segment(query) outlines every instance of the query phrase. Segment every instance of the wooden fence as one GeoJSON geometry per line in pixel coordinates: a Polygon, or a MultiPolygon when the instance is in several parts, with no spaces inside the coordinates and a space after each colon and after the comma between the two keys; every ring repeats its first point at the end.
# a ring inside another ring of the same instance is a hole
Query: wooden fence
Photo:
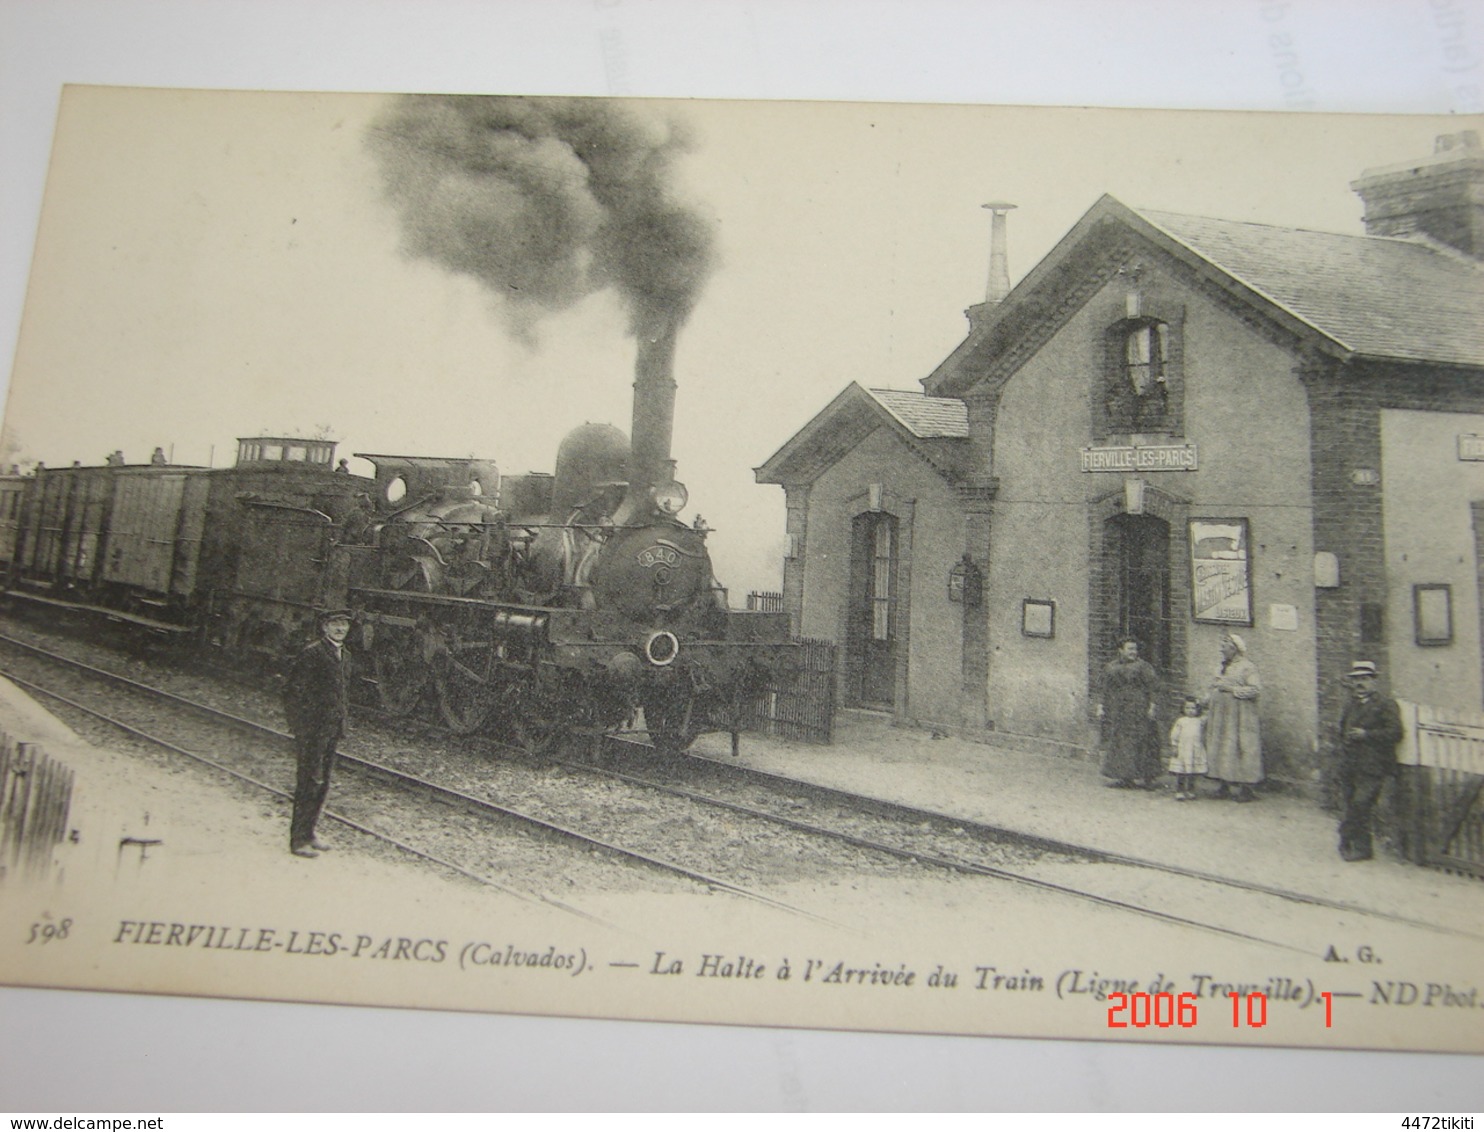
{"type": "Polygon", "coordinates": [[[764,693],[754,701],[744,729],[802,742],[828,745],[833,739],[833,726],[836,707],[836,670],[838,647],[833,642],[796,638],[795,663],[764,693]]]}
{"type": "Polygon", "coordinates": [[[1418,863],[1463,872],[1484,878],[1484,805],[1480,805],[1484,776],[1484,714],[1399,701],[1405,734],[1397,753],[1403,769],[1402,798],[1408,855],[1418,863]]]}
{"type": "Polygon", "coordinates": [[[55,850],[67,835],[74,776],[69,768],[46,755],[39,744],[13,741],[8,735],[0,732],[0,876],[8,877],[19,874],[34,878],[43,876],[52,870],[55,850]]]}

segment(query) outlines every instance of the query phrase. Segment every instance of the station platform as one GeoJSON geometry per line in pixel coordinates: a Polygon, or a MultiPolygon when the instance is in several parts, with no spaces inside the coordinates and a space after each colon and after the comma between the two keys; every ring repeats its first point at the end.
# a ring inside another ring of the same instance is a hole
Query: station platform
{"type": "MultiPolygon", "coordinates": [[[[1199,800],[1176,802],[1172,776],[1166,776],[1153,790],[1108,788],[1094,759],[1064,754],[1039,753],[894,725],[886,714],[845,710],[837,718],[833,744],[824,746],[744,733],[736,761],[755,768],[1032,835],[1068,841],[1094,849],[1399,914],[1484,935],[1484,881],[1415,865],[1390,852],[1378,836],[1373,860],[1347,863],[1338,856],[1337,817],[1294,790],[1260,788],[1250,804],[1215,798],[1216,783],[1202,778],[1199,800]]],[[[732,762],[729,735],[705,735],[693,749],[723,762],[732,762]]]]}
{"type": "MultiPolygon", "coordinates": [[[[821,746],[744,733],[737,763],[1017,832],[1401,915],[1484,936],[1484,881],[1415,865],[1391,853],[1379,837],[1374,860],[1345,863],[1337,853],[1337,817],[1292,790],[1262,790],[1249,805],[1214,798],[1214,784],[1203,780],[1200,800],[1176,802],[1168,775],[1156,790],[1109,789],[1092,759],[1024,750],[895,726],[885,715],[843,711],[837,721],[834,744],[821,746]]],[[[448,882],[431,883],[414,863],[342,852],[308,864],[286,853],[288,799],[246,798],[195,775],[181,775],[87,743],[19,689],[0,680],[0,733],[36,742],[80,771],[87,782],[78,802],[105,811],[94,819],[139,843],[163,841],[170,851],[131,863],[138,874],[170,872],[177,882],[208,885],[226,859],[264,893],[308,892],[329,877],[360,885],[373,876],[418,890],[417,903],[448,882]]],[[[707,734],[698,739],[694,751],[728,764],[733,761],[728,734],[707,734]]],[[[97,839],[65,851],[74,870],[99,851],[97,839]]],[[[86,864],[115,872],[131,862],[109,858],[86,864]]],[[[465,885],[452,884],[460,901],[476,899],[465,885]]],[[[281,786],[292,785],[287,767],[281,786]]]]}

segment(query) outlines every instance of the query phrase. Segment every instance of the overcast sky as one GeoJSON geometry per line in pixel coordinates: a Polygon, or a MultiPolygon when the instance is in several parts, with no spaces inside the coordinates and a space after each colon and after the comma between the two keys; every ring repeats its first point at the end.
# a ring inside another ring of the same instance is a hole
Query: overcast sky
{"type": "MultiPolygon", "coordinates": [[[[534,339],[513,332],[498,297],[473,280],[407,255],[366,134],[391,97],[136,90],[74,87],[63,100],[5,427],[25,456],[52,464],[97,463],[115,447],[140,462],[159,444],[180,463],[229,463],[237,435],[328,433],[353,451],[493,457],[505,472],[551,469],[559,437],[588,419],[627,427],[634,347],[618,297],[602,292],[537,324],[534,339]]],[[[1360,204],[1347,185],[1364,168],[1426,155],[1445,119],[783,103],[642,102],[631,105],[658,130],[683,128],[694,147],[676,166],[674,192],[708,219],[717,237],[718,265],[679,340],[674,454],[696,510],[712,524],[720,577],[737,592],[779,585],[782,490],[752,483],[752,472],[849,382],[912,389],[963,337],[963,308],[984,296],[990,199],[1019,204],[1009,221],[1011,280],[1021,277],[1104,191],[1138,207],[1359,233],[1360,204]]]]}

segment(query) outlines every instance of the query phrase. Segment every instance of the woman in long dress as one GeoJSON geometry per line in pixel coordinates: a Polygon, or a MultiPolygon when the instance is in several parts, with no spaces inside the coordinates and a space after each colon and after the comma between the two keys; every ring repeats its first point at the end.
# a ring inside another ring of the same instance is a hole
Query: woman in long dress
{"type": "Polygon", "coordinates": [[[1161,757],[1154,724],[1155,708],[1159,685],[1158,675],[1149,663],[1139,658],[1139,644],[1130,638],[1121,643],[1118,656],[1104,668],[1097,715],[1102,724],[1102,775],[1113,781],[1108,784],[1117,787],[1133,786],[1136,780],[1146,785],[1162,773],[1161,757]]]}
{"type": "Polygon", "coordinates": [[[1211,683],[1206,702],[1208,711],[1205,732],[1210,777],[1220,782],[1217,797],[1226,797],[1234,793],[1237,802],[1251,802],[1254,797],[1251,787],[1264,779],[1263,771],[1258,703],[1261,687],[1257,668],[1247,656],[1245,643],[1239,635],[1229,633],[1223,637],[1221,644],[1222,661],[1211,683]]]}

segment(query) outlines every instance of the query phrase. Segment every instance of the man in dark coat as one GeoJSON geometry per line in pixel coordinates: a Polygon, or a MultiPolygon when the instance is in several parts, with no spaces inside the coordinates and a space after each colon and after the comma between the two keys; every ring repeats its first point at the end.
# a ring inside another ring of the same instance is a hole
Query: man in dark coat
{"type": "Polygon", "coordinates": [[[1403,735],[1399,709],[1395,701],[1377,693],[1377,666],[1371,661],[1357,661],[1348,674],[1351,697],[1339,721],[1339,742],[1340,758],[1338,780],[1345,806],[1344,815],[1339,828],[1339,853],[1346,862],[1372,858],[1372,813],[1381,791],[1397,770],[1395,750],[1403,735]]]}
{"type": "Polygon", "coordinates": [[[331,610],[321,613],[317,621],[321,637],[303,651],[295,661],[285,682],[284,699],[288,726],[295,739],[297,772],[290,840],[291,853],[311,859],[329,847],[315,838],[315,827],[325,804],[336,755],[336,743],[343,733],[346,715],[349,656],[345,644],[351,625],[351,613],[346,610],[331,610]]]}

